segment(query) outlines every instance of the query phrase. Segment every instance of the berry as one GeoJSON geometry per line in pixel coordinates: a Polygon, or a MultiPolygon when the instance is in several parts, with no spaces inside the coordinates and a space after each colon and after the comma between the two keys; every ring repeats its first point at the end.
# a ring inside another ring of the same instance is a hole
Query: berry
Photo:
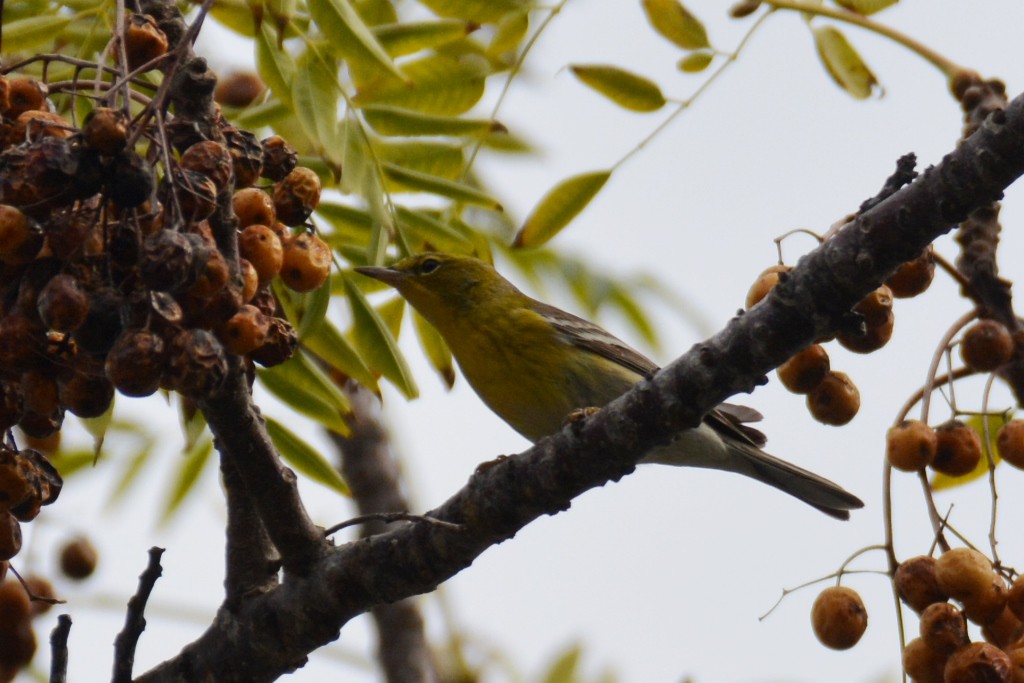
{"type": "Polygon", "coordinates": [[[321,190],[321,181],[315,172],[308,168],[302,167],[296,167],[282,180],[275,184],[273,191],[273,201],[278,220],[289,226],[296,226],[305,222],[317,207],[319,203],[321,190]]]}
{"type": "Polygon", "coordinates": [[[218,336],[225,346],[228,352],[237,355],[244,355],[264,345],[266,341],[269,328],[269,320],[265,314],[254,306],[246,304],[241,307],[238,312],[221,326],[218,336]]]}
{"type": "Polygon", "coordinates": [[[158,27],[154,18],[148,15],[140,14],[131,14],[127,23],[124,39],[124,45],[129,69],[134,70],[148,63],[166,53],[168,48],[168,41],[166,36],[158,27]]]}
{"type": "Polygon", "coordinates": [[[902,265],[886,282],[895,297],[900,298],[910,298],[918,295],[927,290],[934,278],[935,268],[934,250],[930,244],[917,258],[902,265]]]}
{"type": "Polygon", "coordinates": [[[1013,339],[1005,326],[995,320],[985,319],[977,322],[964,333],[961,345],[961,356],[967,366],[974,370],[981,372],[988,372],[996,369],[1009,362],[1013,354],[1013,339]]]}
{"type": "Polygon", "coordinates": [[[195,171],[210,178],[215,185],[218,191],[222,191],[230,186],[233,180],[233,163],[231,155],[226,146],[214,141],[206,140],[192,145],[182,154],[179,165],[182,169],[195,171]]]}
{"type": "Polygon", "coordinates": [[[69,578],[77,580],[82,580],[91,576],[95,571],[99,559],[97,550],[89,540],[83,537],[79,537],[67,542],[60,551],[59,562],[62,573],[69,578]]]}
{"type": "Polygon", "coordinates": [[[258,74],[252,71],[236,71],[229,74],[219,80],[214,92],[214,100],[219,104],[227,106],[241,108],[249,105],[266,90],[266,86],[260,78],[258,74]]]}
{"type": "Polygon", "coordinates": [[[119,153],[125,148],[127,140],[129,120],[123,111],[106,107],[96,107],[85,116],[81,131],[83,143],[86,147],[94,150],[103,156],[112,156],[119,153]]]}
{"type": "Polygon", "coordinates": [[[119,336],[107,356],[105,364],[106,376],[115,388],[127,396],[149,396],[159,388],[162,374],[167,362],[163,339],[151,331],[139,329],[126,329],[119,336]]]}
{"type": "Polygon", "coordinates": [[[918,637],[910,641],[904,649],[902,660],[905,673],[916,683],[944,683],[944,669],[947,657],[943,654],[934,651],[926,644],[922,638],[918,637]]]}
{"type": "Polygon", "coordinates": [[[892,310],[893,300],[891,291],[887,286],[882,285],[859,302],[852,310],[864,320],[864,333],[860,335],[860,329],[856,332],[840,332],[837,336],[839,343],[849,350],[859,353],[869,353],[881,348],[888,342],[892,334],[894,323],[894,318],[892,310]]]}
{"type": "Polygon", "coordinates": [[[20,523],[8,510],[0,510],[0,560],[6,561],[16,556],[20,551],[22,544],[22,535],[20,523]]]}
{"type": "Polygon", "coordinates": [[[3,113],[7,119],[17,119],[23,112],[33,110],[46,110],[46,99],[48,92],[48,87],[31,77],[8,79],[7,108],[3,113]]]}
{"type": "Polygon", "coordinates": [[[835,586],[826,589],[818,596],[812,608],[812,625],[816,636],[821,643],[832,649],[848,649],[854,646],[860,639],[867,627],[867,613],[859,594],[850,588],[842,586],[835,586]]]}
{"type": "Polygon", "coordinates": [[[932,603],[920,615],[920,632],[922,640],[935,652],[949,654],[969,642],[966,622],[961,611],[948,602],[932,603]]]}
{"type": "Polygon", "coordinates": [[[1013,683],[1010,658],[996,646],[983,642],[969,644],[953,653],[949,658],[944,669],[944,683],[1013,683]]]}
{"type": "Polygon", "coordinates": [[[42,288],[37,301],[37,310],[42,321],[49,329],[64,333],[72,332],[83,324],[88,314],[89,302],[87,295],[81,288],[75,277],[69,274],[57,274],[42,288]]]}
{"type": "MultiPolygon", "coordinates": [[[[250,262],[255,270],[261,285],[267,284],[280,273],[284,262],[284,251],[281,241],[272,229],[262,224],[253,224],[245,228],[239,236],[239,250],[241,257],[250,262]]],[[[294,265],[299,259],[294,253],[291,260],[294,265]]]]}
{"type": "Polygon", "coordinates": [[[314,233],[301,233],[285,241],[283,245],[283,257],[280,275],[286,286],[297,292],[308,292],[319,288],[326,280],[330,272],[332,255],[329,246],[314,233]]]}
{"type": "Polygon", "coordinates": [[[1000,456],[1007,462],[1015,467],[1024,469],[1024,420],[1017,419],[1010,421],[1003,425],[997,436],[997,446],[1000,456]]]}
{"type": "Polygon", "coordinates": [[[830,425],[839,426],[849,423],[856,415],[859,410],[860,400],[859,392],[846,373],[830,371],[824,378],[807,396],[808,409],[813,417],[820,422],[830,425]]]}
{"type": "Polygon", "coordinates": [[[297,152],[281,136],[275,135],[261,140],[261,146],[263,154],[262,176],[272,181],[281,181],[297,166],[297,152]]]}
{"type": "Polygon", "coordinates": [[[745,308],[749,309],[764,298],[779,282],[782,274],[791,270],[790,266],[778,264],[767,268],[762,272],[751,286],[746,296],[745,303],[745,308]]]}
{"type": "Polygon", "coordinates": [[[789,391],[798,394],[806,394],[815,388],[824,378],[830,370],[830,361],[827,351],[819,344],[814,344],[796,354],[776,369],[778,378],[789,391]]]}
{"type": "Polygon", "coordinates": [[[259,188],[248,187],[235,191],[232,200],[232,206],[238,221],[238,226],[241,231],[253,224],[260,224],[266,226],[272,226],[276,221],[276,215],[274,208],[273,201],[268,193],[259,188]]]}
{"type": "Polygon", "coordinates": [[[888,461],[894,468],[909,472],[917,471],[931,463],[935,457],[937,449],[938,439],[935,431],[925,423],[917,420],[904,420],[903,422],[890,428],[887,433],[887,443],[886,454],[888,461]]]}
{"type": "Polygon", "coordinates": [[[937,471],[952,476],[961,476],[972,472],[979,464],[983,455],[981,439],[976,430],[958,420],[951,420],[936,428],[937,442],[936,454],[931,464],[932,468],[937,471]]]}
{"type": "Polygon", "coordinates": [[[917,556],[904,561],[898,567],[894,575],[894,583],[898,594],[904,603],[917,612],[921,612],[931,604],[945,602],[949,596],[939,586],[936,576],[936,559],[930,556],[917,556]]]}
{"type": "Polygon", "coordinates": [[[936,579],[942,591],[956,600],[965,600],[981,594],[989,588],[993,575],[992,564],[981,552],[970,548],[960,547],[949,550],[939,557],[936,563],[936,579]]]}

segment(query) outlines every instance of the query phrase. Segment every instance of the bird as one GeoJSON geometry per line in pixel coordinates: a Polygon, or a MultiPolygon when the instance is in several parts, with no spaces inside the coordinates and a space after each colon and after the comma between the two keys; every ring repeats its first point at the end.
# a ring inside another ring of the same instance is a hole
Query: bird
{"type": "MultiPolygon", "coordinates": [[[[353,271],[392,286],[443,338],[467,381],[481,399],[496,415],[533,443],[559,430],[571,414],[604,406],[659,369],[654,362],[596,324],[528,296],[497,272],[491,264],[471,256],[427,251],[404,258],[388,266],[356,266],[353,271]]],[[[746,423],[762,419],[757,410],[724,402],[706,413],[698,427],[680,432],[672,441],[647,453],[639,462],[716,469],[742,474],[783,491],[833,517],[848,520],[850,511],[864,506],[861,500],[832,481],[765,452],[766,436],[746,423]]]]}

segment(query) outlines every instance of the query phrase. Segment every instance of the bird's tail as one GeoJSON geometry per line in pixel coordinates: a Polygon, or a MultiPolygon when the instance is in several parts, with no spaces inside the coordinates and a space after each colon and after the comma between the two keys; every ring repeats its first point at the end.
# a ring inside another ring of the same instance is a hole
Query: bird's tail
{"type": "Polygon", "coordinates": [[[734,461],[735,467],[730,467],[731,470],[772,486],[795,497],[800,500],[833,517],[844,520],[849,519],[849,511],[863,507],[863,502],[837,484],[821,476],[772,455],[754,446],[744,443],[730,441],[727,445],[728,450],[734,461]]]}

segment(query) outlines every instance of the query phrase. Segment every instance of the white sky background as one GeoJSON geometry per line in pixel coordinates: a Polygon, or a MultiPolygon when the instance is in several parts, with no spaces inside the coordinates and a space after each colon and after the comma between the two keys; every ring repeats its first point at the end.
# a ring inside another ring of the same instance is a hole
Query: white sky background
{"type": "MultiPolygon", "coordinates": [[[[860,683],[896,679],[898,646],[889,582],[879,574],[857,574],[843,581],[863,594],[871,621],[859,646],[839,654],[816,643],[808,617],[817,587],[791,594],[764,623],[757,621],[784,589],[829,574],[859,548],[882,542],[881,480],[884,431],[905,399],[922,383],[937,338],[967,308],[943,275],[921,298],[896,302],[896,337],[883,351],[861,358],[830,344],[833,368],[850,373],[862,392],[862,411],[848,428],[827,428],[811,420],[802,401],[773,382],[740,399],[765,413],[770,450],[840,482],[868,504],[850,523],[839,523],[765,486],[719,472],[645,466],[622,481],[585,494],[566,513],[534,522],[510,541],[490,550],[443,587],[455,619],[473,645],[496,653],[527,679],[536,680],[548,660],[575,641],[583,645],[585,670],[591,677],[610,667],[624,683],[679,682],[689,675],[699,683],[837,682],[860,683]]],[[[960,112],[935,69],[897,45],[853,28],[844,29],[886,88],[885,98],[855,102],[831,83],[817,59],[809,33],[799,16],[781,13],[767,23],[732,70],[655,142],[616,172],[597,200],[558,239],[558,245],[618,275],[650,273],[701,310],[718,330],[736,310],[757,273],[776,259],[772,238],[797,226],[822,231],[877,191],[901,154],[914,151],[923,169],[952,148],[960,130],[960,112]]],[[[580,84],[563,68],[572,63],[612,63],[646,74],[682,98],[702,81],[674,70],[678,52],[647,27],[638,2],[570,2],[540,41],[498,118],[548,152],[542,157],[479,165],[518,222],[551,185],[570,174],[607,167],[641,140],[665,114],[627,114],[580,84]]],[[[223,509],[215,480],[205,481],[202,502],[162,529],[155,510],[167,489],[170,464],[153,465],[142,494],[104,514],[112,468],[70,481],[53,513],[68,516],[100,546],[103,574],[80,587],[62,586],[72,618],[70,680],[96,680],[109,674],[112,641],[123,620],[122,599],[105,610],[92,610],[92,591],[122,596],[133,590],[151,544],[168,548],[137,658],[140,673],[199,635],[221,597],[223,509]]],[[[411,404],[389,390],[385,402],[421,511],[436,506],[463,484],[478,462],[529,445],[484,408],[462,380],[447,394],[422,362],[410,335],[404,346],[416,365],[423,397],[411,404]]],[[[1024,5],[1017,0],[909,0],[877,17],[964,65],[1005,80],[1012,96],[1024,82],[1024,5]]],[[[365,660],[369,641],[364,618],[346,626],[333,656],[317,652],[292,681],[377,681],[378,674],[361,666],[337,668],[338,658],[365,660]]],[[[928,552],[931,535],[913,476],[895,482],[898,553],[903,557],[928,552]]],[[[1001,552],[1007,565],[1024,566],[1024,547],[1008,522],[1023,512],[1024,473],[1000,468],[1001,552]]],[[[988,498],[982,484],[939,496],[940,509],[955,503],[953,522],[986,548],[988,498]]],[[[1000,265],[1008,278],[1019,279],[1024,191],[1019,183],[1007,193],[1000,265]]],[[[729,50],[750,24],[723,18],[728,3],[692,0],[686,4],[706,22],[714,45],[729,50]]],[[[693,326],[665,307],[655,307],[665,343],[656,360],[666,363],[700,339],[693,326]]],[[[352,515],[351,508],[314,485],[305,486],[315,520],[327,525],[352,515]]],[[[216,68],[243,63],[249,56],[226,39],[211,32],[203,44],[216,68]]],[[[33,525],[29,552],[41,560],[60,535],[46,512],[33,525]]],[[[120,410],[155,421],[165,410],[158,399],[120,402],[120,410]]],[[[876,550],[854,564],[859,569],[885,569],[884,556],[876,550]]],[[[799,236],[785,245],[789,262],[814,245],[799,236]]],[[[435,635],[440,636],[437,601],[423,601],[435,635]]],[[[959,400],[977,409],[978,394],[966,387],[959,400]]],[[[515,680],[495,667],[486,681],[515,680]]],[[[168,462],[179,437],[168,429],[168,462]]],[[[626,329],[612,317],[601,321],[614,332],[626,329]]],[[[939,248],[950,259],[956,252],[947,238],[939,248]]],[[[935,421],[948,417],[940,401],[934,405],[935,421]]],[[[42,619],[38,631],[44,638],[52,624],[42,619]]],[[[1010,405],[1003,393],[994,405],[1010,405]]]]}

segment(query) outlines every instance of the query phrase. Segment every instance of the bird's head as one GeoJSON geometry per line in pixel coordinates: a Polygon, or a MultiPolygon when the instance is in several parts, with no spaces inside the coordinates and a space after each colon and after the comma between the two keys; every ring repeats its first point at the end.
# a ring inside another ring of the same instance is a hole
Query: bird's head
{"type": "Polygon", "coordinates": [[[495,271],[492,265],[473,257],[435,252],[427,252],[400,260],[388,267],[356,267],[355,271],[383,282],[395,288],[419,313],[436,326],[442,327],[447,319],[460,317],[497,302],[509,302],[511,297],[523,297],[522,293],[495,271]]]}

